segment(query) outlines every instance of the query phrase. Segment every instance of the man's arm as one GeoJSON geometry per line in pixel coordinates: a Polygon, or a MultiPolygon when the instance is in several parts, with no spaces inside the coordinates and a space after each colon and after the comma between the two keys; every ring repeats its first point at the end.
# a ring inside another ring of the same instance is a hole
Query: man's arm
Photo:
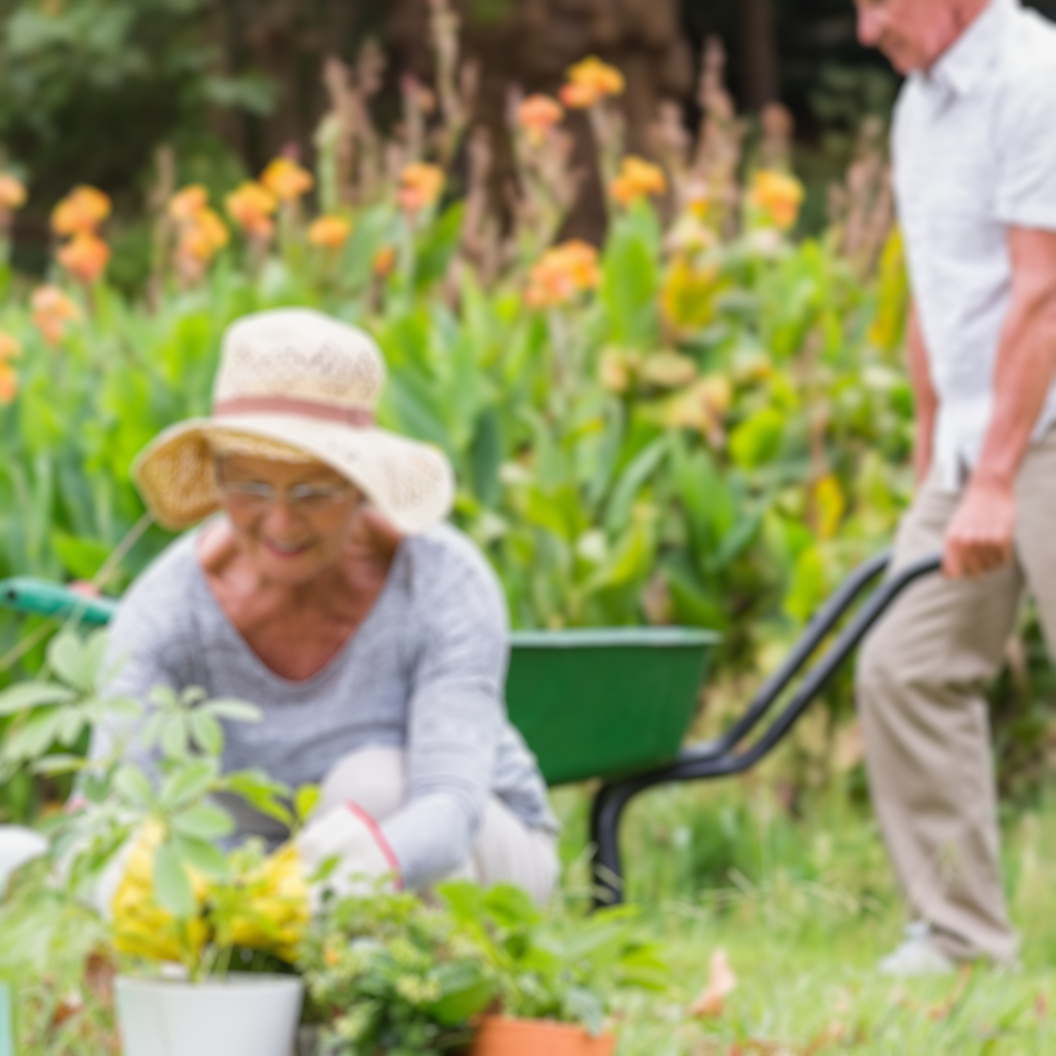
{"type": "Polygon", "coordinates": [[[1011,226],[1008,238],[1013,274],[1010,306],[1002,332],[993,382],[994,402],[992,417],[975,470],[945,537],[944,570],[951,577],[976,576],[1000,566],[1011,558],[1014,520],[1014,483],[1056,371],[1056,232],[1011,226]]]}
{"type": "Polygon", "coordinates": [[[917,308],[915,301],[911,306],[908,323],[907,336],[909,374],[915,402],[916,426],[914,457],[915,476],[918,487],[923,484],[931,465],[934,427],[938,404],[938,399],[931,378],[926,349],[917,308]]]}

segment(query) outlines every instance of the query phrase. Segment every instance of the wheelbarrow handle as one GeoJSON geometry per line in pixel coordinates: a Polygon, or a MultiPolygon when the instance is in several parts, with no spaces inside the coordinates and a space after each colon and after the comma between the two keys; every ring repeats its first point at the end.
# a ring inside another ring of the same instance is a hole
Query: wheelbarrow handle
{"type": "Polygon", "coordinates": [[[941,569],[942,559],[938,554],[909,564],[889,576],[860,606],[820,659],[812,665],[786,705],[758,739],[742,752],[736,750],[821,646],[835,626],[877,576],[887,568],[891,556],[882,554],[859,567],[814,617],[784,663],[755,696],[744,716],[717,740],[688,747],[668,766],[601,786],[592,806],[591,825],[596,890],[595,905],[612,904],[623,900],[618,835],[619,820],[627,803],[640,792],[661,783],[709,779],[740,773],[750,768],[776,746],[820,693],[880,617],[910,584],[941,569]]]}

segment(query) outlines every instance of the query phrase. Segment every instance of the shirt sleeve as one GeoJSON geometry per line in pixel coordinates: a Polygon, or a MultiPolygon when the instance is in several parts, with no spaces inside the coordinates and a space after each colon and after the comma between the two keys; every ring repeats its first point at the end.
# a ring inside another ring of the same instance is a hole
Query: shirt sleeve
{"type": "Polygon", "coordinates": [[[997,217],[1005,225],[1056,231],[1056,69],[1046,66],[1033,68],[1010,82],[1003,102],[1000,126],[999,156],[1000,160],[997,199],[997,217]]]}
{"type": "Polygon", "coordinates": [[[451,872],[469,857],[490,792],[500,736],[506,718],[504,692],[508,653],[508,615],[499,585],[480,555],[460,555],[420,601],[425,615],[423,640],[413,676],[407,731],[408,794],[406,805],[384,822],[381,829],[399,863],[405,885],[412,888],[428,884],[451,872]]]}
{"type": "MultiPolygon", "coordinates": [[[[193,626],[188,617],[190,600],[177,582],[182,577],[175,577],[164,567],[149,569],[127,592],[109,629],[106,653],[104,658],[102,696],[132,698],[149,710],[148,698],[152,689],[159,686],[181,690],[195,681],[189,658],[194,655],[193,626]]],[[[111,720],[98,725],[92,731],[90,755],[96,759],[110,752],[116,740],[129,734],[129,728],[111,720]]],[[[129,749],[129,759],[149,768],[149,755],[133,742],[129,749]]]]}

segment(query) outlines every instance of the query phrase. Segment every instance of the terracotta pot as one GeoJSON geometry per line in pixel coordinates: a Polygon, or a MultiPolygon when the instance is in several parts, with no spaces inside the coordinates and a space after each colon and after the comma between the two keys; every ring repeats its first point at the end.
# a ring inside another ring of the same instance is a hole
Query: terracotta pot
{"type": "Polygon", "coordinates": [[[617,1039],[612,1035],[592,1036],[581,1027],[547,1020],[534,1020],[510,1018],[498,1016],[485,1016],[482,1021],[470,1051],[470,1056],[613,1056],[617,1039]]]}

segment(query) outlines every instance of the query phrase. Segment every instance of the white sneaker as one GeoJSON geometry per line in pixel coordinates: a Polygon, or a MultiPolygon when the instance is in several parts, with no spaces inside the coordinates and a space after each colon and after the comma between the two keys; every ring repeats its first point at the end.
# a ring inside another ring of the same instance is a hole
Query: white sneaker
{"type": "Polygon", "coordinates": [[[906,939],[900,947],[879,962],[878,971],[883,974],[899,977],[948,974],[956,971],[956,963],[939,950],[930,940],[930,927],[926,922],[918,921],[910,924],[905,929],[906,939]]]}

